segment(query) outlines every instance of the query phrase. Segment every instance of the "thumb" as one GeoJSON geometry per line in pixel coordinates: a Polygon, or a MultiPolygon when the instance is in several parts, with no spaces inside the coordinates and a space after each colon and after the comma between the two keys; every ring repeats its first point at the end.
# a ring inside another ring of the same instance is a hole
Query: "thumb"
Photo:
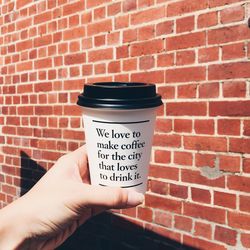
{"type": "Polygon", "coordinates": [[[81,184],[81,189],[82,191],[78,193],[79,197],[78,198],[81,205],[87,207],[97,206],[101,206],[109,209],[110,208],[125,208],[134,207],[142,203],[144,199],[144,195],[140,193],[136,192],[132,190],[128,190],[120,188],[114,187],[108,187],[94,186],[86,184],[81,184]]]}

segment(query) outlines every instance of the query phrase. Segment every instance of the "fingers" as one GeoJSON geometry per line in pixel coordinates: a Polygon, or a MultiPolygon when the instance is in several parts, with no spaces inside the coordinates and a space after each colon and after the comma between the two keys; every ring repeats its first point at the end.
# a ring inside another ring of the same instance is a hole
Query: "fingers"
{"type": "Polygon", "coordinates": [[[85,206],[89,207],[96,206],[104,207],[108,209],[111,208],[125,208],[137,206],[143,202],[144,198],[143,194],[131,190],[121,189],[123,188],[108,187],[94,186],[83,184],[82,185],[82,191],[79,198],[82,205],[85,206]]]}

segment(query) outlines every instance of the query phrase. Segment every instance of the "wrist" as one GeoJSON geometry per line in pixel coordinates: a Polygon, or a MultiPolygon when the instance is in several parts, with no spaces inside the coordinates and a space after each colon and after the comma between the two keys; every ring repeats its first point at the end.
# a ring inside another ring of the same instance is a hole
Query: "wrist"
{"type": "Polygon", "coordinates": [[[25,230],[27,222],[26,222],[21,213],[20,208],[17,203],[19,203],[18,201],[14,201],[14,202],[0,210],[0,249],[11,250],[16,249],[14,250],[23,249],[28,249],[28,248],[24,246],[27,245],[27,239],[28,239],[26,230],[25,230]]]}

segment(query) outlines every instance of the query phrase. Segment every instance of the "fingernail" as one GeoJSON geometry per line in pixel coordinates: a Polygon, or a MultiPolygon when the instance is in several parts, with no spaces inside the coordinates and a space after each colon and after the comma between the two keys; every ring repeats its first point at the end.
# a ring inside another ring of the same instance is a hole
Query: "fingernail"
{"type": "Polygon", "coordinates": [[[139,193],[131,190],[129,191],[128,192],[128,196],[127,205],[130,206],[136,206],[142,203],[143,203],[144,199],[144,195],[141,193],[139,193]]]}

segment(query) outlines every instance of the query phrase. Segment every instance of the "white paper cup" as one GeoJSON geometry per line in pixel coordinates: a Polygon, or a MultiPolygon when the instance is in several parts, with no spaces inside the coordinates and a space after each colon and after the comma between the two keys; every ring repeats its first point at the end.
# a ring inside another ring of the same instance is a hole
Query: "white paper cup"
{"type": "Polygon", "coordinates": [[[138,83],[97,83],[93,85],[85,85],[83,94],[79,96],[78,104],[83,107],[83,117],[90,174],[91,184],[96,185],[126,188],[134,190],[141,193],[145,193],[147,188],[147,181],[149,165],[156,114],[156,109],[161,103],[161,97],[155,93],[155,86],[153,85],[138,83]]]}

